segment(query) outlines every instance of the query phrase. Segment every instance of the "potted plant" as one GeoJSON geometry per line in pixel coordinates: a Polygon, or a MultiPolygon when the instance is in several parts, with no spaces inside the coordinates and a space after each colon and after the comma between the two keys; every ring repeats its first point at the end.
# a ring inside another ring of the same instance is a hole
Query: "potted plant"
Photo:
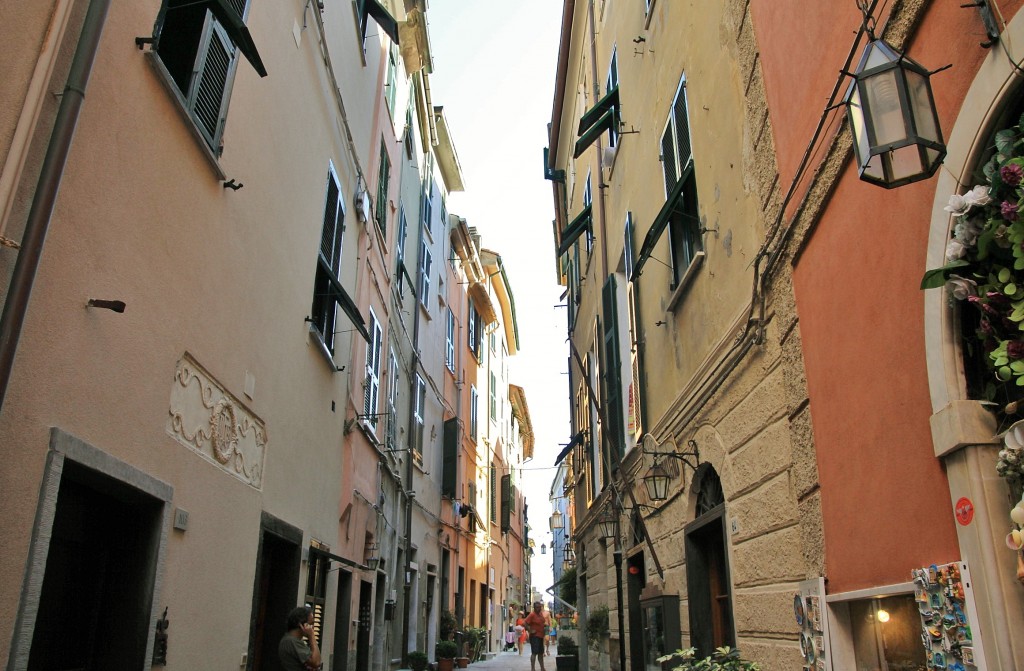
{"type": "Polygon", "coordinates": [[[453,640],[456,630],[457,623],[454,615],[451,610],[441,610],[439,628],[439,639],[443,641],[448,641],[453,640]]]}
{"type": "Polygon", "coordinates": [[[421,651],[413,651],[408,654],[408,662],[409,666],[412,671],[425,671],[428,664],[428,657],[426,653],[421,651]]]}
{"type": "Polygon", "coordinates": [[[436,655],[438,662],[438,671],[452,671],[454,667],[454,661],[458,651],[457,646],[454,641],[442,640],[436,644],[436,655]]]}
{"type": "Polygon", "coordinates": [[[559,636],[557,640],[556,671],[578,671],[579,667],[578,654],[578,646],[575,640],[569,636],[564,634],[559,636]]]}
{"type": "Polygon", "coordinates": [[[609,635],[609,610],[607,606],[599,606],[590,613],[587,619],[587,640],[590,647],[599,652],[603,652],[601,646],[605,636],[609,635]]]}
{"type": "Polygon", "coordinates": [[[738,650],[727,645],[716,649],[712,655],[702,659],[696,659],[696,649],[692,647],[676,651],[670,654],[657,658],[658,663],[671,663],[670,671],[760,671],[759,663],[747,661],[742,659],[738,650]]]}

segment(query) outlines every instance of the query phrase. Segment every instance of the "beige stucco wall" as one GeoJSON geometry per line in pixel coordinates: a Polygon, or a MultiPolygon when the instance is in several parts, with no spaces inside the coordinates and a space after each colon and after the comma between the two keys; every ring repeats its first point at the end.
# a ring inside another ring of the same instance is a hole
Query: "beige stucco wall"
{"type": "MultiPolygon", "coordinates": [[[[581,186],[589,168],[594,176],[595,256],[588,267],[574,340],[580,353],[593,347],[593,325],[605,276],[621,267],[623,222],[631,210],[636,228],[634,255],[665,198],[659,144],[680,77],[685,73],[701,225],[711,230],[701,235],[706,258],[672,308],[671,274],[667,233],[662,235],[639,280],[641,322],[638,329],[646,354],[646,428],[660,444],[672,440],[683,450],[691,438],[698,443],[702,462],[710,463],[720,475],[724,489],[734,624],[739,648],[768,669],[794,669],[801,662],[791,601],[798,581],[821,573],[823,544],[798,327],[787,266],[779,269],[765,288],[764,335],[703,404],[699,397],[745,328],[754,282],[754,259],[777,213],[779,194],[772,136],[750,20],[743,3],[655,2],[648,18],[640,5],[595,0],[597,71],[602,90],[613,43],[617,45],[623,132],[613,166],[603,172],[608,188],[598,191],[598,149],[591,148],[573,165],[571,155],[579,117],[593,102],[586,2],[576,2],[555,168],[566,168],[570,220],[581,207],[581,186]],[[577,103],[580,82],[586,80],[587,105],[577,103]]],[[[691,490],[689,467],[670,484],[670,499],[662,505],[647,501],[639,480],[653,462],[632,451],[624,462],[640,503],[659,508],[643,510],[665,578],[658,578],[649,549],[643,548],[649,584],[679,595],[684,642],[689,629],[684,544],[684,526],[693,520],[696,493],[691,490]]],[[[577,532],[587,552],[587,604],[611,606],[613,635],[617,628],[614,570],[609,552],[584,514],[577,532]]],[[[586,495],[577,490],[577,502],[586,507],[586,495]]],[[[759,303],[751,315],[761,317],[759,303]]]]}
{"type": "MultiPolygon", "coordinates": [[[[331,546],[338,547],[342,412],[353,386],[353,371],[333,373],[310,337],[304,318],[309,314],[329,161],[336,165],[349,211],[342,284],[356,286],[358,226],[351,206],[357,171],[336,116],[337,103],[327,88],[313,21],[303,32],[303,3],[257,3],[248,23],[270,75],[262,80],[243,59],[235,77],[219,169],[245,187],[227,191],[156,73],[148,53],[135,48],[134,37],[149,34],[161,3],[150,2],[112,3],[38,273],[0,425],[2,533],[6,549],[0,562],[0,657],[7,658],[34,520],[50,427],[54,425],[174,488],[173,504],[190,512],[189,529],[168,537],[162,590],[155,601],[173,622],[168,668],[236,668],[247,648],[260,515],[265,510],[331,546]],[[175,366],[187,351],[266,425],[268,438],[260,489],[243,483],[175,441],[166,430],[175,366]],[[119,299],[128,304],[124,314],[84,307],[88,298],[119,299]],[[256,380],[251,399],[244,393],[247,372],[256,380]]],[[[6,2],[1,9],[8,52],[17,54],[3,86],[4,100],[15,101],[23,89],[50,5],[6,2]]],[[[363,171],[379,138],[372,112],[352,104],[349,119],[363,171]]],[[[372,60],[364,69],[357,57],[334,59],[346,91],[378,89],[378,69],[372,60]]],[[[340,51],[356,54],[351,13],[341,3],[324,17],[340,51]]],[[[9,143],[11,104],[0,115],[0,138],[9,143]]],[[[27,203],[14,211],[6,230],[20,230],[27,203]]],[[[356,334],[341,333],[336,351],[347,353],[356,334]]],[[[2,264],[13,264],[13,252],[3,250],[2,264]]]]}

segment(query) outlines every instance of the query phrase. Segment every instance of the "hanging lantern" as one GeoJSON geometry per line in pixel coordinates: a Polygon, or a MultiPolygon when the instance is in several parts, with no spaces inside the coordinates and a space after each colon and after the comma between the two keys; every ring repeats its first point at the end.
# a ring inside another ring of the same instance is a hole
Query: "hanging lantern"
{"type": "Polygon", "coordinates": [[[649,500],[654,501],[663,501],[667,499],[668,488],[671,477],[665,469],[660,463],[656,462],[653,465],[642,478],[649,500]]]}
{"type": "Polygon", "coordinates": [[[546,554],[546,550],[547,550],[546,544],[543,544],[543,542],[540,548],[540,552],[542,555],[546,554]]]}
{"type": "Polygon", "coordinates": [[[559,529],[564,528],[563,517],[560,511],[556,510],[551,517],[550,523],[551,529],[559,529]]]}
{"type": "Polygon", "coordinates": [[[564,551],[564,558],[572,562],[575,558],[573,549],[567,545],[564,551]]]}
{"type": "Polygon", "coordinates": [[[868,31],[871,40],[865,49],[845,99],[854,141],[854,148],[861,180],[888,188],[892,188],[929,178],[936,172],[946,154],[929,79],[932,73],[868,31]]]}
{"type": "Polygon", "coordinates": [[[599,521],[598,524],[599,530],[602,538],[613,538],[617,535],[616,531],[618,521],[612,511],[609,509],[599,521]]]}

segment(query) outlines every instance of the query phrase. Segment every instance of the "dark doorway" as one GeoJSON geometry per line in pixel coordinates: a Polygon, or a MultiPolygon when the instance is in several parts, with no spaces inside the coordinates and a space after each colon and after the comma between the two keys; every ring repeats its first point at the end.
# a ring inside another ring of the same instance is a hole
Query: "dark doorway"
{"type": "Polygon", "coordinates": [[[357,641],[356,642],[356,669],[360,671],[369,668],[370,637],[372,618],[372,583],[368,581],[360,581],[357,641]]]}
{"type": "Polygon", "coordinates": [[[83,669],[107,670],[145,667],[147,646],[152,638],[150,627],[154,584],[164,503],[126,484],[67,459],[63,468],[27,669],[45,671],[83,669]]]}
{"type": "Polygon", "coordinates": [[[337,599],[335,619],[335,630],[333,648],[333,658],[332,671],[349,671],[349,649],[351,614],[352,596],[352,575],[349,571],[342,569],[339,573],[337,599]]]}
{"type": "Polygon", "coordinates": [[[725,646],[735,647],[731,601],[731,582],[729,572],[724,519],[724,495],[718,475],[709,464],[703,464],[695,476],[694,482],[698,492],[696,518],[685,530],[685,549],[689,603],[691,645],[697,648],[699,658],[710,654],[716,647],[725,646]]]}
{"type": "Polygon", "coordinates": [[[644,556],[642,552],[629,557],[627,561],[627,606],[629,633],[630,665],[631,671],[644,671],[645,667],[643,651],[644,642],[641,597],[645,584],[646,573],[644,563],[644,556]]]}
{"type": "Polygon", "coordinates": [[[253,671],[278,671],[281,667],[277,652],[279,642],[286,632],[285,619],[289,611],[295,607],[299,581],[300,547],[302,531],[267,514],[263,513],[261,521],[261,532],[256,570],[252,613],[249,669],[253,671]]]}

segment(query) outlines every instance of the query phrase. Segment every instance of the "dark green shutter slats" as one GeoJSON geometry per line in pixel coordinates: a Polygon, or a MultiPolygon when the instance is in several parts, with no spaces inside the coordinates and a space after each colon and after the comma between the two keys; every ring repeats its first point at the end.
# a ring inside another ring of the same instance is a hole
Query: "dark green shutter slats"
{"type": "Polygon", "coordinates": [[[399,44],[398,25],[396,21],[382,5],[376,0],[357,0],[357,11],[359,16],[361,36],[365,39],[368,21],[368,17],[373,17],[380,27],[386,33],[393,43],[399,44]]]}
{"type": "Polygon", "coordinates": [[[596,123],[589,127],[589,129],[579,137],[574,147],[573,158],[577,158],[605,132],[615,127],[618,119],[617,109],[611,109],[603,114],[596,123]]]}
{"type": "Polygon", "coordinates": [[[501,529],[502,533],[507,533],[511,527],[510,523],[511,519],[511,480],[510,475],[501,475],[501,529]]]}
{"type": "Polygon", "coordinates": [[[691,150],[688,126],[687,106],[686,102],[685,87],[679,91],[673,106],[673,113],[676,136],[678,164],[682,170],[687,165],[691,157],[691,150]]]}
{"type": "Polygon", "coordinates": [[[672,134],[672,128],[670,123],[666,128],[661,141],[661,148],[666,194],[670,193],[675,185],[678,177],[676,173],[676,160],[672,134]]]}
{"type": "Polygon", "coordinates": [[[453,499],[457,497],[457,466],[459,425],[456,418],[445,420],[443,427],[443,452],[442,495],[453,499]]]}
{"type": "Polygon", "coordinates": [[[343,288],[333,272],[331,272],[322,256],[319,261],[322,268],[327,271],[326,275],[329,281],[329,292],[333,298],[346,314],[356,329],[369,343],[371,339],[364,320],[360,313],[358,308],[354,302],[343,288]]]}
{"type": "Polygon", "coordinates": [[[588,204],[568,225],[562,232],[561,238],[561,242],[558,249],[558,256],[564,255],[572,244],[578,239],[581,234],[591,226],[592,218],[592,205],[588,204]]]}
{"type": "Polygon", "coordinates": [[[267,72],[249,31],[242,18],[245,4],[244,0],[208,0],[210,10],[224,28],[228,36],[246,58],[261,77],[267,76],[267,72]],[[242,11],[237,10],[240,4],[243,9],[242,11]]]}
{"type": "Polygon", "coordinates": [[[624,438],[624,428],[622,402],[621,363],[618,324],[616,285],[615,276],[611,275],[607,279],[603,288],[603,298],[605,366],[604,373],[605,377],[606,401],[605,413],[608,423],[606,439],[608,443],[612,466],[617,466],[623,454],[624,438]]]}
{"type": "Polygon", "coordinates": [[[194,82],[189,102],[190,107],[200,128],[213,148],[217,146],[219,138],[218,130],[220,126],[225,100],[225,91],[229,71],[233,56],[233,50],[214,21],[208,20],[206,28],[207,35],[197,57],[196,74],[198,81],[194,82]]]}
{"type": "Polygon", "coordinates": [[[692,162],[683,172],[681,178],[676,181],[665,202],[646,234],[633,269],[633,278],[639,276],[646,261],[650,256],[661,235],[664,231],[673,212],[678,207],[683,188],[692,169],[692,162]]]}
{"type": "Polygon", "coordinates": [[[321,245],[321,253],[327,262],[328,266],[336,275],[340,275],[341,232],[338,225],[339,197],[339,189],[333,177],[329,172],[327,190],[321,245]]]}
{"type": "Polygon", "coordinates": [[[588,111],[580,118],[577,135],[582,135],[592,126],[608,112],[618,107],[619,103],[619,90],[617,84],[588,111]]]}
{"type": "Polygon", "coordinates": [[[615,86],[589,110],[581,117],[578,129],[579,140],[575,143],[573,158],[577,158],[603,133],[612,129],[617,129],[619,114],[619,88],[615,86]]]}

